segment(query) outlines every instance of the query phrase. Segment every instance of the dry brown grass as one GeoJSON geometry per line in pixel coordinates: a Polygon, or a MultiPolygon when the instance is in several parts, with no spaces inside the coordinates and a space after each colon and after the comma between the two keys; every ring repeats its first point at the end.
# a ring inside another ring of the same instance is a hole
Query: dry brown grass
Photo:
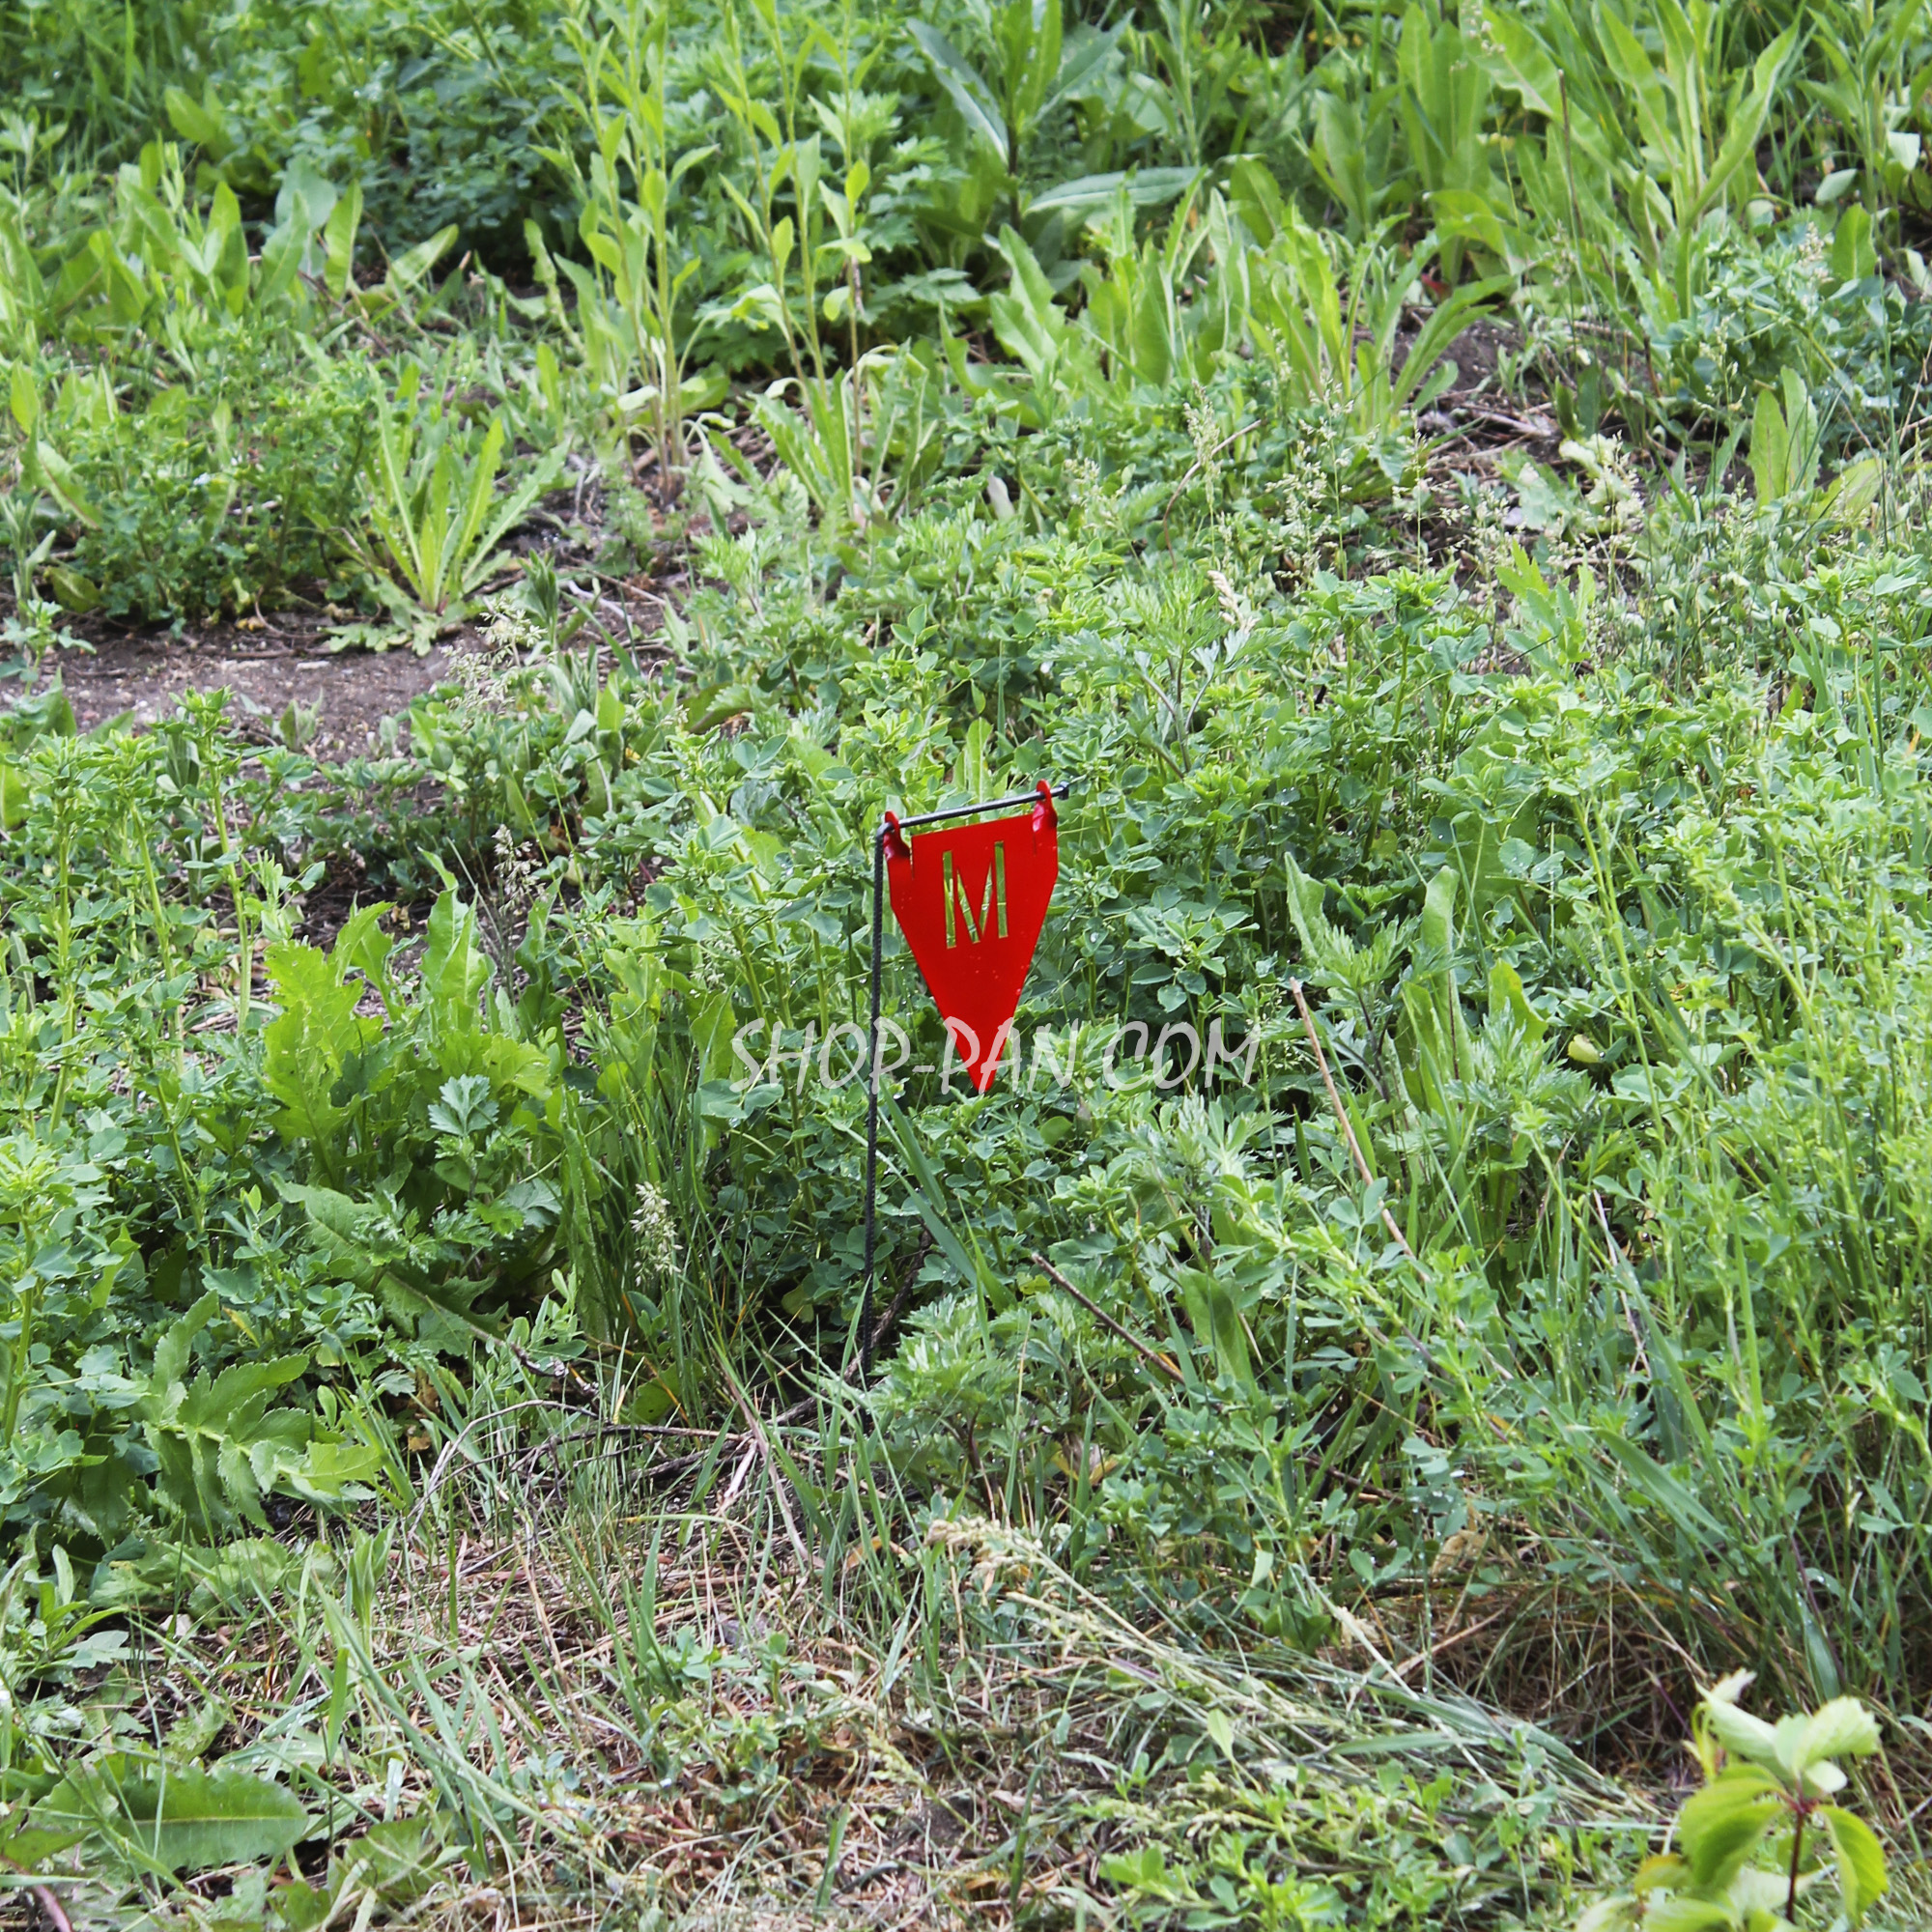
{"type": "MultiPolygon", "coordinates": [[[[1371,1854],[1347,1848],[1370,1820],[1401,1822],[1411,1801],[1380,1792],[1376,1765],[1481,1774],[1471,1788],[1513,1789],[1518,1744],[1471,1705],[1420,1692],[1408,1673],[1351,1669],[1335,1661],[1210,1652],[1154,1617],[1128,1618],[1058,1567],[1030,1535],[983,1521],[940,1524],[926,1548],[856,1547],[828,1568],[798,1565],[774,1488],[757,1474],[742,1483],[728,1515],[660,1512],[629,1493],[550,1507],[526,1519],[469,1507],[456,1484],[415,1531],[318,1552],[273,1604],[213,1608],[155,1630],[138,1671],[95,1688],[90,1722],[284,1769],[320,1823],[295,1860],[303,1881],[331,1892],[330,1928],[395,1922],[452,1928],[623,1925],[939,1927],[1114,1918],[1104,1858],[1151,1837],[1202,1845],[1231,1827],[1299,1830],[1307,1870],[1347,1873],[1371,1854]],[[428,1820],[430,1835],[416,1870],[375,1857],[363,1832],[384,1818],[428,1820]],[[346,1692],[339,1734],[327,1719],[338,1669],[346,1692]]],[[[93,1873],[60,1888],[75,1925],[261,1923],[244,1874],[206,1873],[167,1899],[93,1873]]],[[[1614,1786],[1552,1744],[1567,1816],[1646,1822],[1614,1786]]],[[[265,1903],[292,1896],[284,1868],[265,1903]]]]}

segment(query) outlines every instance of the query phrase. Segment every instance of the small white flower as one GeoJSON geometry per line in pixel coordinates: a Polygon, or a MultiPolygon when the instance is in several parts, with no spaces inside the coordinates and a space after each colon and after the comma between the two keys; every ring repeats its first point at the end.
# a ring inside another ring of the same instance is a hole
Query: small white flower
{"type": "Polygon", "coordinates": [[[661,1280],[674,1273],[679,1265],[679,1247],[677,1232],[667,1199],[661,1191],[646,1180],[636,1187],[637,1206],[629,1227],[637,1242],[634,1259],[634,1275],[640,1288],[655,1280],[661,1280]]]}

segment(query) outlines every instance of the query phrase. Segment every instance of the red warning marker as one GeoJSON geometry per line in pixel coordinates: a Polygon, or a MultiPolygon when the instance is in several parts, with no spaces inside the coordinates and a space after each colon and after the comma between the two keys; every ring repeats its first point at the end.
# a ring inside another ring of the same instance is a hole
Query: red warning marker
{"type": "Polygon", "coordinates": [[[1031,811],[919,834],[908,842],[890,813],[885,838],[892,906],[971,1082],[983,1094],[996,1075],[1058,876],[1057,816],[1050,786],[1042,781],[1031,811]]]}

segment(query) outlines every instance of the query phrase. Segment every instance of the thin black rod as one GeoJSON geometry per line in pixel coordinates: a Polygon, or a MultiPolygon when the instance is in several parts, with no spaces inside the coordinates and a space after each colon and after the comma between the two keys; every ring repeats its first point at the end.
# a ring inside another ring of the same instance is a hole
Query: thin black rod
{"type": "MultiPolygon", "coordinates": [[[[1003,799],[950,808],[901,819],[897,822],[902,831],[954,818],[1037,803],[1039,793],[1036,790],[1014,794],[1003,799]]],[[[1065,798],[1070,789],[1071,780],[1051,787],[1051,796],[1065,798]]]]}
{"type": "Polygon", "coordinates": [[[864,1283],[860,1324],[860,1362],[862,1381],[869,1379],[872,1350],[872,1314],[875,1264],[875,1215],[879,1110],[879,1029],[880,1023],[885,856],[890,825],[882,823],[874,839],[869,1018],[867,1040],[868,1099],[864,1233],[864,1283]]]}

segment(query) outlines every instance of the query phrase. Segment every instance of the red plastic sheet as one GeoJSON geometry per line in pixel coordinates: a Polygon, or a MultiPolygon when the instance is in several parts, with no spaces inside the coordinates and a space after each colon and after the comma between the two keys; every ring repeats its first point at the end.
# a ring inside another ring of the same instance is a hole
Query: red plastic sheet
{"type": "Polygon", "coordinates": [[[891,905],[954,1043],[954,1051],[978,1093],[987,1092],[996,1075],[1058,876],[1057,816],[1050,789],[1043,781],[1031,811],[916,834],[909,842],[890,818],[887,849],[891,905]]]}

